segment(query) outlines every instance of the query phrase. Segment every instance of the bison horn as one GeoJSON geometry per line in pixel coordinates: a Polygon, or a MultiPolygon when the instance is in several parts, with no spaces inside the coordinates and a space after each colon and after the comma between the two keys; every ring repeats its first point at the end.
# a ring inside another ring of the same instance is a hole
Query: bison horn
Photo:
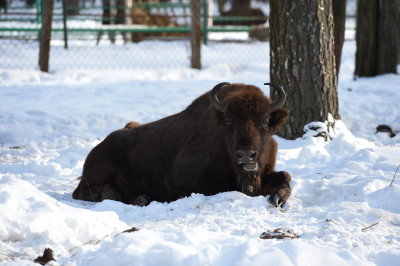
{"type": "Polygon", "coordinates": [[[285,92],[282,87],[277,84],[273,83],[264,83],[264,85],[268,85],[273,87],[276,89],[277,89],[279,95],[277,100],[270,105],[270,113],[272,113],[276,111],[281,108],[284,104],[286,99],[286,95],[285,92]]]}
{"type": "Polygon", "coordinates": [[[218,90],[222,87],[226,85],[230,85],[230,83],[224,82],[217,84],[211,91],[209,95],[210,100],[211,104],[211,106],[218,110],[222,112],[224,112],[224,108],[222,102],[218,99],[217,94],[218,90]]]}

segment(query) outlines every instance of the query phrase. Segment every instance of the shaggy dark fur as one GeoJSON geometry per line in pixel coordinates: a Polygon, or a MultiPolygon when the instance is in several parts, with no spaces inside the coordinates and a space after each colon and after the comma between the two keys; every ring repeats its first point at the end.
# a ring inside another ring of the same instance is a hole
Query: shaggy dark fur
{"type": "Polygon", "coordinates": [[[85,162],[80,183],[73,193],[73,198],[90,201],[101,201],[105,199],[111,199],[142,206],[146,205],[152,200],[168,202],[196,193],[211,195],[228,191],[240,191],[250,196],[269,195],[271,203],[276,206],[280,206],[286,202],[290,195],[290,175],[285,172],[274,172],[277,150],[277,143],[272,137],[287,119],[288,113],[282,108],[270,114],[270,99],[265,96],[260,89],[254,86],[239,84],[224,85],[218,92],[218,97],[225,107],[224,113],[210,106],[209,93],[206,93],[198,98],[182,112],[151,123],[140,125],[134,122],[128,123],[125,128],[113,132],[90,152],[85,162]],[[247,164],[249,160],[256,163],[256,169],[244,169],[255,165],[247,164]]]}

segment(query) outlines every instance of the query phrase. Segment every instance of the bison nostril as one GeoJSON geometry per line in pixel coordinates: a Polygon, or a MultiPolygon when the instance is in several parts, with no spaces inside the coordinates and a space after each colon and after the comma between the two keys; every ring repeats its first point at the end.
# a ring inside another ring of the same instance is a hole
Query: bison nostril
{"type": "Polygon", "coordinates": [[[250,151],[248,154],[248,156],[251,161],[255,160],[257,156],[257,152],[253,151],[250,151]]]}
{"type": "Polygon", "coordinates": [[[239,160],[243,159],[247,156],[246,155],[244,152],[240,151],[237,151],[239,152],[236,152],[236,155],[239,160]]]}

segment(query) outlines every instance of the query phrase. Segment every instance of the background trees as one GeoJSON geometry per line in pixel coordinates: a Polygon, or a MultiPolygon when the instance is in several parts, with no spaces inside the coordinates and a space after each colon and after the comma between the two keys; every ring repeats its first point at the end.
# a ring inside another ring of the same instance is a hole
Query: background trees
{"type": "MultiPolygon", "coordinates": [[[[342,47],[344,39],[346,0],[335,0],[331,1],[321,0],[280,1],[276,0],[270,0],[270,71],[271,81],[282,84],[288,95],[286,106],[290,112],[290,117],[287,125],[280,134],[283,138],[294,139],[303,135],[303,129],[305,125],[313,121],[326,122],[330,113],[334,119],[340,119],[338,104],[337,87],[337,77],[340,65],[342,47]]],[[[355,75],[360,76],[373,76],[386,73],[396,73],[397,66],[400,62],[400,0],[387,1],[382,0],[374,1],[357,1],[356,38],[357,45],[355,75]]]]}
{"type": "Polygon", "coordinates": [[[374,1],[357,1],[357,10],[356,39],[357,45],[355,74],[358,76],[375,76],[379,74],[390,73],[396,73],[396,67],[399,62],[398,47],[400,39],[399,21],[400,11],[400,1],[396,0],[391,1],[379,0],[374,1]]]}
{"type": "MultiPolygon", "coordinates": [[[[285,106],[291,111],[288,122],[279,135],[291,140],[304,135],[303,127],[313,121],[327,121],[330,113],[334,119],[340,119],[339,113],[334,48],[334,30],[332,2],[328,0],[300,0],[296,1],[286,0],[270,0],[270,73],[271,81],[282,85],[287,94],[287,100],[285,106]]],[[[271,90],[272,99],[276,97],[271,90]]]]}
{"type": "Polygon", "coordinates": [[[46,72],[50,71],[49,70],[50,45],[51,36],[52,22],[54,0],[43,0],[42,19],[42,25],[40,35],[40,39],[39,60],[38,64],[41,71],[46,72]]]}
{"type": "Polygon", "coordinates": [[[333,0],[332,2],[332,6],[334,22],[334,44],[335,49],[334,53],[335,53],[336,74],[338,77],[339,73],[340,66],[342,51],[342,49],[344,41],[345,33],[346,11],[346,0],[333,0]]]}

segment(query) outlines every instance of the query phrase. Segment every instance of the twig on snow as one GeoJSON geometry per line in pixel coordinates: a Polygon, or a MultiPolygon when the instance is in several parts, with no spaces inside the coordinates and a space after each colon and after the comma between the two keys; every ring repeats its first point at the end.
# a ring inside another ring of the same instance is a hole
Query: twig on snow
{"type": "Polygon", "coordinates": [[[391,187],[393,183],[395,178],[400,166],[400,163],[396,170],[390,185],[391,187]]]}
{"type": "Polygon", "coordinates": [[[97,240],[90,240],[87,242],[79,246],[74,247],[69,249],[68,251],[71,252],[80,247],[87,245],[95,245],[99,243],[108,236],[108,234],[106,235],[102,238],[97,240]]]}
{"type": "Polygon", "coordinates": [[[374,226],[375,226],[380,223],[378,222],[375,223],[369,226],[362,229],[360,230],[363,232],[367,231],[368,230],[374,226]]]}

